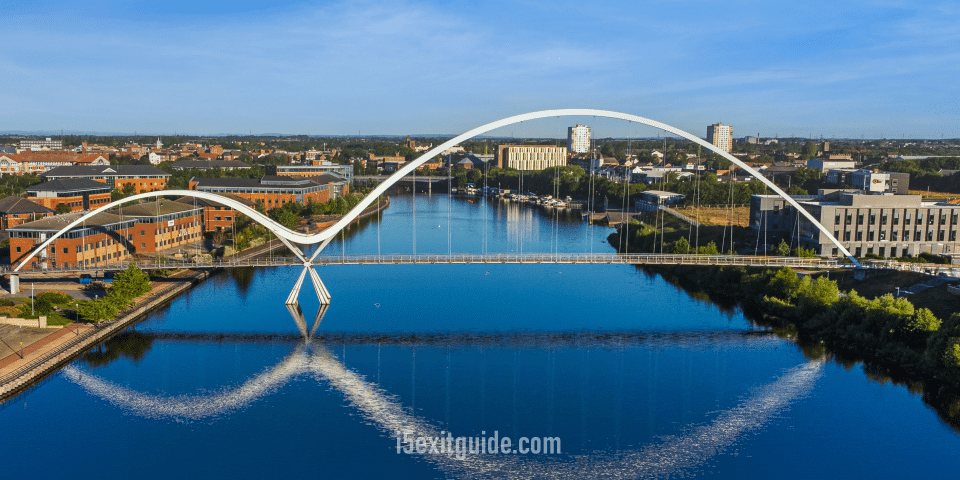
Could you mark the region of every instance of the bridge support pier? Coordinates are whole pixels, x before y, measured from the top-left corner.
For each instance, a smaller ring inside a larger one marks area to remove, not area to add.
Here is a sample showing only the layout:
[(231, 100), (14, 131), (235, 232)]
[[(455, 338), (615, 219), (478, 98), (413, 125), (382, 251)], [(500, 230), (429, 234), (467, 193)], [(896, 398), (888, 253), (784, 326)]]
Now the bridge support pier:
[(299, 304), (298, 299), (305, 277), (309, 273), (313, 286), (321, 305), (330, 305), (331, 296), (311, 263), (306, 263), (303, 270), (299, 276), (286, 301), (287, 305)]

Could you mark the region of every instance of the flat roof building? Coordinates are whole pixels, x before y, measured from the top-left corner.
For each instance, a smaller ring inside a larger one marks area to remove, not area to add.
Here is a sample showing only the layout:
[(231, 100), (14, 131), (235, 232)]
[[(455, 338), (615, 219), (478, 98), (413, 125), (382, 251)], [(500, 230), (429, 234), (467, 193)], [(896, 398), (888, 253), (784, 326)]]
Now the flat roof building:
[[(884, 257), (916, 256), (922, 253), (955, 255), (960, 247), (956, 237), (960, 224), (960, 205), (941, 202), (923, 202), (920, 195), (868, 195), (861, 192), (839, 190), (822, 192), (819, 196), (793, 197), (856, 257), (872, 254)], [(805, 248), (811, 248), (821, 256), (838, 256), (838, 250), (822, 232), (781, 198), (773, 195), (753, 195), (751, 199), (750, 216), (750, 228), (765, 230), (768, 234), (785, 236), (787, 242), (796, 241)]]
[(733, 131), (733, 127), (722, 123), (707, 126), (707, 141), (726, 152), (730, 152), (732, 148)]
[(557, 146), (543, 145), (499, 145), (496, 151), (496, 163), (499, 168), (511, 168), (519, 170), (541, 170), (558, 166), (565, 166), (567, 158), (566, 148)]
[(311, 177), (320, 176), (327, 174), (334, 174), (344, 178), (348, 183), (352, 183), (353, 179), (353, 165), (345, 164), (334, 164), (314, 164), (292, 165), (266, 165), (266, 175)]
[(332, 174), (326, 174), (317, 177), (265, 176), (259, 179), (229, 178), (192, 178), (189, 183), (191, 190), (222, 194), (231, 194), (262, 205), (267, 209), (280, 207), (289, 202), (297, 202), (305, 205), (309, 203), (324, 203), (349, 193), (346, 179)]
[(577, 154), (587, 153), (590, 149), (591, 133), (591, 127), (580, 124), (575, 125), (577, 126), (568, 127), (568, 136), (567, 147), (569, 152)]

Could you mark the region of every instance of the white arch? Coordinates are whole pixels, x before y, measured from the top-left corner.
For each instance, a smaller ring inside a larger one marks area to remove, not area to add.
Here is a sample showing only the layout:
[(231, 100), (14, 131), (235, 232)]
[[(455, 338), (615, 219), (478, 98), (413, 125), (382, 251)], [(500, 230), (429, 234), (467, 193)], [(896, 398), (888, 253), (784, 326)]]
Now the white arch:
[[(403, 167), (375, 188), (338, 222), (315, 234), (307, 235), (290, 230), (262, 214), (236, 201), (223, 196), (191, 190), (171, 190), (143, 193), (110, 203), (88, 213), (62, 229), (27, 256), (13, 271), (17, 271), (31, 259), (62, 234), (96, 214), (123, 203), (139, 199), (171, 195), (189, 196), (207, 199), (234, 208), (267, 228), (286, 244), (307, 265), (318, 256), (327, 243), (352, 222), (369, 206), (392, 185), (441, 152), (466, 140), (498, 128), (525, 121), (551, 117), (568, 116), (594, 116), (619, 119), (655, 127), (694, 142), (732, 162), (759, 180), (784, 199), (811, 222), (847, 257), (856, 265), (861, 265), (836, 238), (806, 210), (772, 182), (735, 157), (698, 137), (669, 125), (647, 118), (629, 114), (605, 110), (587, 109), (558, 109), (533, 112), (509, 117), (477, 127), (436, 146)], [(299, 250), (292, 246), (290, 242), (304, 245), (321, 244), (308, 261)]]
[[(560, 116), (593, 116), (618, 119), (639, 123), (661, 129), (698, 144), (730, 161), (759, 180), (784, 199), (811, 222), (847, 257), (856, 265), (861, 266), (845, 247), (821, 224), (812, 215), (772, 182), (764, 177), (758, 172), (735, 157), (700, 138), (682, 130), (654, 120), (634, 115), (606, 110), (588, 109), (557, 109), (527, 113), (506, 118), (477, 127), (436, 146), (406, 165), (379, 185), (342, 219), (315, 236), (327, 242), (359, 216), (361, 212), (395, 183), (438, 154), (466, 140), (498, 128), (525, 121)], [(313, 255), (311, 259), (315, 258), (326, 244), (325, 242)]]

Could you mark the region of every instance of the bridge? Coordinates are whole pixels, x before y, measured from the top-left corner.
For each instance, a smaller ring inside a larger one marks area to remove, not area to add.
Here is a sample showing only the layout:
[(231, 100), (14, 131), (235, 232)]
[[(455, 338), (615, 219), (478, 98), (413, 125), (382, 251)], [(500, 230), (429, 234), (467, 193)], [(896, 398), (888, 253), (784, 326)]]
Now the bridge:
[[(522, 254), (498, 253), (492, 254), (399, 254), (364, 255), (323, 255), (314, 259), (311, 265), (385, 265), (426, 264), (602, 264), (731, 266), (779, 268), (783, 267), (821, 269), (849, 268), (854, 266), (844, 260), (819, 257), (808, 258), (738, 255), (649, 254), (587, 253), (526, 253)], [(304, 267), (303, 262), (292, 256), (272, 256), (233, 260), (152, 262), (148, 261), (124, 261), (78, 268), (47, 268), (38, 271), (49, 273), (78, 273), (111, 270), (121, 270), (133, 265), (145, 270), (160, 269), (183, 269), (261, 267)]]
[[(533, 112), (509, 117), (477, 127), (438, 145), (404, 166), (377, 186), (347, 214), (333, 225), (315, 234), (306, 234), (290, 230), (261, 213), (233, 199), (209, 193), (190, 190), (169, 190), (137, 194), (102, 206), (85, 214), (42, 242), (15, 267), (11, 276), (11, 290), (15, 289), (19, 279), (15, 274), (59, 237), (97, 214), (124, 203), (160, 196), (186, 196), (206, 199), (232, 208), (264, 226), (280, 240), (294, 255), (299, 262), (289, 262), (304, 267), (288, 299), (288, 304), (295, 302), (301, 286), (308, 272), (321, 304), (329, 304), (330, 295), (313, 266), (324, 264), (319, 255), (331, 241), (389, 188), (409, 175), (414, 175), (417, 168), (450, 147), (493, 130), (525, 121), (564, 116), (591, 116), (623, 120), (657, 128), (697, 144), (731, 162), (757, 179), (792, 206), (836, 246), (838, 251), (848, 258), (852, 265), (859, 267), (859, 262), (814, 216), (773, 183), (736, 157), (697, 136), (658, 121), (634, 115), (612, 111), (592, 109), (558, 109)], [(450, 262), (443, 262), (439, 257), (434, 261), (412, 258), (406, 263), (472, 263), (462, 259), (455, 261), (453, 256), (447, 256)], [(522, 261), (521, 256), (509, 261), (497, 261), (493, 263), (544, 263), (550, 260)], [(303, 246), (319, 245), (309, 258)], [(690, 258), (691, 265), (701, 261), (707, 262), (712, 261)], [(614, 263), (612, 258), (597, 263)], [(667, 257), (661, 256), (659, 260), (668, 261)], [(642, 262), (638, 256), (633, 262)], [(774, 259), (770, 266), (778, 265)], [(616, 260), (621, 263), (631, 263), (623, 260)], [(571, 256), (568, 263), (575, 263)], [(345, 262), (346, 258), (342, 256), (340, 262)], [(478, 258), (475, 263), (484, 263)], [(376, 263), (382, 263), (382, 256)]]

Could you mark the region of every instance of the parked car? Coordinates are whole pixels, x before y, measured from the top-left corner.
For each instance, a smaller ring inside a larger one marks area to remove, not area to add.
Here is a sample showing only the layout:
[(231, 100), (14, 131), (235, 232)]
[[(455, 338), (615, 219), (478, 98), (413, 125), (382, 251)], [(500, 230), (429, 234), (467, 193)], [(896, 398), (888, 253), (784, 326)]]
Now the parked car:
[(110, 283), (114, 281), (114, 277), (116, 273), (117, 272), (104, 272), (103, 281), (103, 282), (108, 283)]
[(92, 278), (90, 274), (82, 274), (79, 279), (79, 283), (82, 284), (91, 284), (92, 282)]

